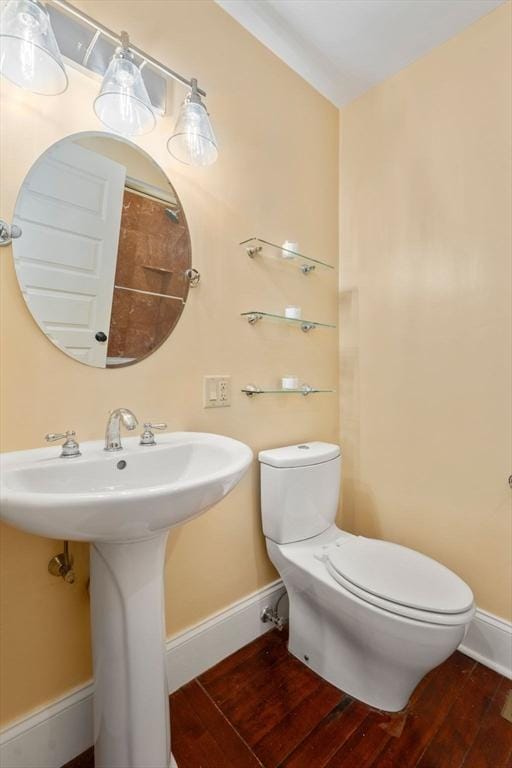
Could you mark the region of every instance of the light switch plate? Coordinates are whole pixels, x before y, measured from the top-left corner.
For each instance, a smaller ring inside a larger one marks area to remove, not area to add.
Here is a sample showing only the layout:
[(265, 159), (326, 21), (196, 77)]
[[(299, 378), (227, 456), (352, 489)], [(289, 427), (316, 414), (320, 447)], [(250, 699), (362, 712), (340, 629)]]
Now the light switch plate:
[(213, 376), (205, 376), (203, 382), (203, 404), (205, 408), (212, 408), (227, 407), (231, 406), (231, 376), (226, 376), (215, 375)]

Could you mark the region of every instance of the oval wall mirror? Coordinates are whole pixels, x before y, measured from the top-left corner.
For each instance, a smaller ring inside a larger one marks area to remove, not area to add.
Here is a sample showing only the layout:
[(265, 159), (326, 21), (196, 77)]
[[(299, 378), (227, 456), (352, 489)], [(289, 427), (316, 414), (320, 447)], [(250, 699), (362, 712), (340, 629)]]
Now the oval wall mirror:
[(191, 243), (186, 219), (176, 192), (161, 168), (142, 150), (127, 140), (106, 133), (88, 132), (69, 136), (53, 145), (39, 157), (26, 176), (16, 201), (14, 221), (22, 230), (21, 237), (12, 242), (16, 273), (26, 304), (43, 333), (62, 351), (82, 363), (101, 368), (114, 368), (132, 364), (148, 356), (165, 341), (176, 325), (184, 308), (190, 284), (187, 272), (191, 266)]

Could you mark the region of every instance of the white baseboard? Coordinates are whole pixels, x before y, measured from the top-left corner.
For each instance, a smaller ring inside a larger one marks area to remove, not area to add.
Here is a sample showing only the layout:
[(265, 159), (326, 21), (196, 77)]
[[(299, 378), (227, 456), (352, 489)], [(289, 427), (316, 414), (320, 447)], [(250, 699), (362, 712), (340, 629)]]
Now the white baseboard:
[(264, 607), (269, 604), (274, 604), (281, 594), (285, 592), (282, 581), (278, 579), (266, 587), (235, 603), (226, 609), (215, 614), (191, 628), (167, 640), (166, 647), (166, 658), (169, 689), (170, 694), (189, 681), (273, 627), (261, 621), (261, 614)]
[(92, 713), (93, 683), (81, 687), (59, 699), (52, 705), (42, 708), (12, 725), (0, 731), (0, 767), (5, 768), (59, 768), (75, 756), (86, 750), (93, 743), (93, 718)]
[[(0, 734), (0, 768), (59, 768), (93, 744), (93, 719), (92, 714), (93, 684), (91, 683), (75, 690), (48, 706), (42, 708), (2, 730)], [(270, 629), (273, 625), (261, 623), (260, 617), (262, 609), (268, 604), (274, 604), (284, 589), (281, 579), (276, 581), (204, 620), (195, 626), (168, 639), (166, 643), (166, 662), (170, 693)]]
[(512, 680), (512, 623), (500, 618), (481, 609), (477, 609), (475, 616), (469, 628), (463, 643), (459, 646), (459, 650), (463, 653)]
[[(3, 729), (0, 733), (0, 767), (5, 768), (59, 768), (93, 744), (92, 700), (94, 687), (91, 683), (73, 691), (55, 702)], [(260, 616), (262, 609), (268, 604), (273, 604), (284, 591), (281, 579), (213, 615), (191, 628), (168, 639), (166, 645), (166, 661), (170, 693), (270, 629), (271, 625), (261, 623)], [(482, 610), (478, 611), (459, 650), (474, 659), (512, 679), (512, 624)]]

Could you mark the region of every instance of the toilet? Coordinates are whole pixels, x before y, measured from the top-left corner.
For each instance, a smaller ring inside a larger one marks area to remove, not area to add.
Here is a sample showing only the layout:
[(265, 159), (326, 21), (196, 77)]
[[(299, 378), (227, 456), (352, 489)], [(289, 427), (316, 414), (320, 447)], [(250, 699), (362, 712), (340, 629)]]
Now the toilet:
[(461, 644), (475, 611), (473, 595), (469, 587), (454, 573), (438, 562), (414, 550), (393, 543), (345, 533), (335, 525), (341, 478), (341, 455), (339, 446), (321, 442), (311, 443), (261, 451), (261, 507), (263, 528), (269, 557), (280, 574), (288, 592), (290, 608), (289, 633), (289, 651), (324, 679), (353, 697), (381, 710), (398, 711), (405, 707), (413, 690), (425, 674), (445, 660)]

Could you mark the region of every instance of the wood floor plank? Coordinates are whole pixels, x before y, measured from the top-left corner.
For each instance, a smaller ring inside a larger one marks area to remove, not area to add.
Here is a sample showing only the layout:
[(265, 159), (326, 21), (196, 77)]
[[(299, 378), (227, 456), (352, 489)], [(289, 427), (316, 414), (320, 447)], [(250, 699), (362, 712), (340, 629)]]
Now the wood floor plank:
[(94, 748), (92, 747), (73, 759), (61, 768), (94, 768)]
[(480, 665), (476, 665), (466, 685), (461, 691), (441, 726), (418, 763), (418, 768), (460, 768), (466, 755), (472, 744), (478, 731), (482, 720), (490, 706), (493, 698), (500, 683), (500, 675), (493, 671)]
[(273, 662), (274, 654), (280, 658), (284, 657), (287, 653), (287, 632), (280, 633), (276, 628), (262, 635), (258, 638), (224, 659), (214, 666), (199, 676), (199, 682), (206, 687), (213, 685), (215, 681), (227, 675), (231, 675), (236, 668), (247, 663), (251, 659), (259, 654), (262, 661), (266, 660), (267, 666), (271, 666)]
[(247, 693), (250, 689), (253, 697), (257, 697), (259, 689), (263, 689), (264, 696), (268, 694), (268, 687), (272, 685), (275, 667), (281, 662), (287, 662), (290, 657), (284, 642), (276, 642), (269, 638), (268, 642), (255, 653), (245, 657), (245, 653), (241, 655), (242, 661), (231, 667), (228, 672), (222, 674), (218, 672), (212, 677), (206, 673), (199, 678), (200, 683), (221, 708), (225, 705), (231, 706), (241, 699), (247, 700)]
[(237, 695), (218, 706), (227, 718), (237, 729), (247, 743), (252, 747), (277, 725), (293, 709), (317, 687), (319, 678), (304, 665), (291, 655), (272, 667), (272, 674), (264, 673), (257, 679), (253, 679), (251, 687), (242, 688)]
[(440, 667), (436, 669), (422, 693), (409, 711), (408, 721), (400, 737), (389, 741), (384, 749), (373, 763), (372, 768), (414, 768), (423, 753), (438, 730), (460, 692), (465, 686), (476, 663), (460, 653), (456, 652)]
[(369, 708), (360, 702), (355, 701), (346, 695), (341, 701), (329, 714), (293, 752), (281, 764), (283, 768), (324, 768), (329, 761), (357, 729), (369, 713)]
[(261, 763), (232, 726), (226, 719), (198, 681), (195, 680), (181, 688), (190, 706), (205, 728), (215, 739), (224, 755), (226, 765), (233, 766), (237, 768), (261, 768)]
[(435, 675), (434, 671), (424, 678), (418, 685), (411, 696), (407, 708), (398, 713), (387, 713), (367, 707), (367, 715), (360, 725), (343, 745), (333, 756), (328, 764), (328, 768), (339, 767), (366, 768), (371, 765), (386, 746), (391, 737), (396, 738), (401, 736), (406, 726), (410, 713)]
[[(458, 652), (421, 680), (404, 712), (390, 714), (377, 711), (335, 689), (287, 652), (285, 636), (273, 631), (256, 640), (176, 692), (171, 698), (172, 740), (174, 752), (180, 768), (512, 768), (512, 725), (501, 716), (501, 710), (512, 683)], [(91, 748), (63, 768), (94, 768), (94, 756)]]
[(181, 689), (171, 696), (171, 718), (172, 750), (178, 764), (187, 768), (227, 768), (228, 764), (223, 752), (212, 735), (205, 727), (188, 702), (184, 693)]
[[(357, 729), (374, 710), (363, 703), (355, 701), (345, 718), (338, 720), (334, 711), (311, 733), (307, 740), (298, 747), (283, 764), (287, 768), (310, 768), (318, 763), (319, 768), (323, 768), (335, 754), (351, 737)], [(392, 735), (401, 735), (408, 717), (408, 709), (399, 713), (385, 714), (384, 720), (378, 719), (370, 725), (380, 729), (376, 739), (382, 738), (380, 731)], [(416, 702), (435, 675), (435, 670), (421, 680), (410, 698), (410, 708)], [(340, 710), (353, 701), (349, 696), (338, 705)]]
[(322, 680), (318, 680), (317, 687), (295, 707), (291, 710), (259, 741), (253, 747), (255, 753), (266, 768), (276, 768), (310, 733), (321, 721), (343, 698), (342, 692)]
[(502, 677), (491, 704), (481, 722), (481, 726), (471, 747), (462, 764), (462, 768), (512, 768), (512, 724), (501, 716), (501, 710), (508, 692), (512, 687), (512, 682)]
[(384, 730), (381, 726), (390, 723), (390, 717), (383, 712), (371, 711), (356, 730), (345, 743), (334, 755), (327, 764), (326, 768), (369, 768), (385, 747), (389, 740), (394, 738), (388, 730)]

